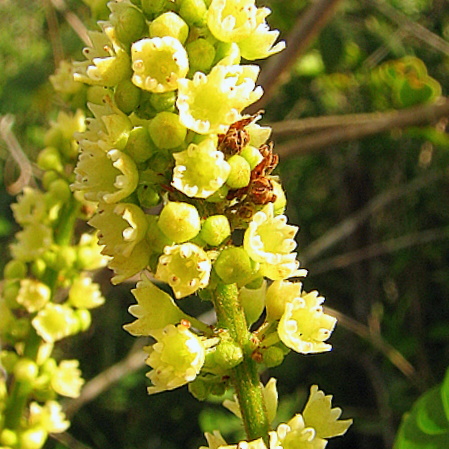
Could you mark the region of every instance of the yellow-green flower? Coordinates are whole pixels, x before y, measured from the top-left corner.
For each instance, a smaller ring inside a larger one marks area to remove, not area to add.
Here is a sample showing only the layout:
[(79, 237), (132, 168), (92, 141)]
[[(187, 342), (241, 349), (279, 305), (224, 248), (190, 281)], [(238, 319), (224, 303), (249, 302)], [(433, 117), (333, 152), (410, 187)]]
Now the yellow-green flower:
[(125, 257), (129, 257), (135, 246), (145, 238), (148, 225), (145, 214), (139, 206), (131, 203), (122, 203), (109, 205), (103, 203), (99, 205), (98, 212), (90, 219), (89, 224), (98, 230), (98, 241), (100, 245), (104, 245), (102, 253), (109, 256), (121, 255)]
[(187, 53), (180, 41), (174, 37), (168, 36), (163, 37), (145, 38), (134, 43), (131, 48), (133, 76), (132, 81), (136, 86), (148, 91), (158, 93), (172, 91), (177, 89), (177, 81), (187, 75), (189, 67)]
[(65, 414), (63, 413), (61, 405), (55, 401), (48, 401), (42, 406), (35, 402), (30, 403), (30, 412), (28, 421), (31, 428), (36, 427), (40, 427), (49, 433), (60, 433), (66, 431), (70, 424), (66, 419)]
[(159, 259), (156, 274), (156, 278), (168, 283), (172, 288), (176, 298), (181, 298), (187, 296), (208, 285), (211, 268), (211, 262), (205, 251), (197, 245), (188, 242), (180, 245), (165, 246), (164, 253)]
[(141, 279), (137, 284), (135, 289), (132, 292), (138, 303), (128, 308), (130, 314), (138, 319), (124, 326), (124, 329), (134, 336), (148, 336), (153, 330), (164, 328), (166, 325), (179, 323), (182, 319), (187, 317), (175, 303), (170, 295), (160, 289), (143, 273)]
[(81, 372), (79, 368), (79, 360), (63, 360), (51, 374), (51, 386), (55, 392), (63, 396), (74, 398), (78, 397), (82, 386), (85, 383), (81, 376)]
[(279, 322), (278, 329), (278, 333), (281, 340), (286, 346), (295, 351), (303, 354), (324, 352), (332, 349), (331, 345), (324, 342), (330, 337), (337, 320), (333, 317), (324, 313), (322, 306), (324, 298), (318, 295), (318, 292), (314, 291), (308, 293), (303, 293), (299, 296), (285, 303), (285, 310)]
[(37, 311), (43, 308), (47, 304), (51, 297), (51, 291), (49, 287), (45, 284), (36, 280), (30, 279), (22, 279), (20, 282), (20, 288), (17, 296), (16, 301), (24, 307), (28, 312), (32, 313)]
[(92, 278), (85, 273), (83, 273), (74, 280), (69, 290), (68, 301), (73, 307), (80, 308), (89, 309), (97, 307), (104, 303), (105, 299), (101, 293), (99, 284), (92, 281)]
[(192, 143), (185, 151), (174, 153), (176, 164), (173, 171), (173, 179), (172, 184), (174, 187), (190, 197), (203, 198), (207, 198), (217, 191), (220, 187), (224, 185), (230, 171), (230, 166), (224, 159), (224, 154), (216, 149), (215, 139), (206, 139), (197, 145)]
[(274, 216), (273, 208), (273, 204), (271, 203), (262, 210), (256, 213), (253, 217), (244, 235), (244, 247), (251, 259), (260, 264), (260, 273), (270, 279), (275, 280), (284, 279), (295, 276), (304, 276), (307, 272), (304, 270), (298, 270), (299, 263), (296, 259), (296, 253), (291, 252), (297, 247), (294, 238), (298, 229), (296, 226), (287, 225), (287, 218), (283, 215)]
[(245, 108), (259, 99), (262, 95), (262, 88), (255, 84), (259, 71), (259, 67), (254, 65), (234, 65), (230, 66), (216, 65), (207, 76), (199, 71), (195, 73), (192, 80), (186, 79), (179, 79), (178, 84), (179, 89), (177, 103), (181, 123), (188, 128), (200, 134), (225, 133), (230, 125), (240, 118), (240, 112)]
[(60, 340), (74, 333), (78, 330), (79, 324), (73, 309), (67, 305), (48, 303), (44, 308), (39, 311), (32, 321), (32, 324), (38, 335), (47, 343), (52, 343)]
[(130, 59), (127, 53), (118, 43), (115, 36), (115, 30), (111, 25), (105, 22), (102, 32), (92, 31), (88, 33), (92, 43), (92, 46), (84, 49), (83, 53), (86, 58), (85, 61), (74, 63), (75, 71), (74, 80), (93, 85), (114, 86), (124, 79), (129, 77), (131, 73), (131, 68)]
[(146, 376), (152, 381), (152, 386), (148, 387), (148, 393), (151, 394), (167, 390), (172, 390), (188, 383), (194, 380), (202, 368), (205, 361), (206, 349), (216, 341), (202, 339), (189, 330), (188, 326), (181, 324), (176, 326), (169, 324), (162, 329), (152, 330), (149, 334), (158, 341), (156, 343), (143, 349), (149, 354), (146, 363), (153, 368)]

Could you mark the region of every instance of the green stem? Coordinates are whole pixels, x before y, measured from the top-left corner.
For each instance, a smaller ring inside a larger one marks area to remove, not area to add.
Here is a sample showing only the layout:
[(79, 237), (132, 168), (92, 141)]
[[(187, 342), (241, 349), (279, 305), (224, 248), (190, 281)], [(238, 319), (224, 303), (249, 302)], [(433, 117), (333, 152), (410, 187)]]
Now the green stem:
[(214, 303), (217, 315), (219, 327), (227, 329), (234, 340), (242, 347), (244, 354), (244, 359), (241, 364), (232, 369), (231, 376), (231, 380), (235, 389), (240, 408), (244, 426), (248, 440), (252, 440), (262, 437), (266, 442), (268, 437), (269, 427), (264, 399), (256, 362), (251, 357), (252, 350), (250, 336), (243, 309), (238, 298), (238, 290), (235, 284), (220, 285), (217, 288), (214, 297)]

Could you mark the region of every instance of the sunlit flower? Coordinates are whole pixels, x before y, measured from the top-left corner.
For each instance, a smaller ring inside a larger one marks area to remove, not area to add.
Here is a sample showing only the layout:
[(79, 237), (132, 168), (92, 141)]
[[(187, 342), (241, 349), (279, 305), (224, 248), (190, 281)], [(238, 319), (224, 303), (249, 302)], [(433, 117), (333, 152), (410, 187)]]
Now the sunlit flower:
[(165, 36), (163, 37), (145, 38), (134, 43), (131, 48), (133, 76), (132, 81), (136, 86), (148, 91), (158, 93), (177, 90), (177, 80), (183, 78), (187, 75), (189, 67), (187, 53), (180, 41), (172, 36)]
[(215, 343), (215, 339), (206, 340), (202, 339), (189, 330), (188, 326), (181, 324), (175, 326), (171, 324), (161, 329), (151, 331), (150, 335), (158, 341), (154, 344), (143, 349), (150, 355), (145, 362), (154, 369), (147, 374), (153, 385), (148, 388), (148, 393), (151, 394), (167, 390), (172, 390), (188, 383), (194, 380), (200, 371), (205, 361), (206, 349)]
[(22, 195), (17, 198), (17, 202), (12, 204), (11, 207), (16, 222), (22, 225), (43, 221), (47, 212), (43, 192), (25, 185)]
[(331, 408), (332, 395), (325, 396), (323, 392), (319, 390), (317, 386), (313, 385), (310, 391), (310, 396), (302, 414), (297, 414), (289, 422), (280, 424), (275, 431), (270, 432), (270, 449), (323, 449), (327, 444), (327, 439), (333, 437), (340, 436), (344, 434), (352, 423), (352, 419), (344, 420), (338, 420), (341, 414), (341, 408)]
[(104, 203), (99, 205), (97, 213), (93, 216), (89, 222), (90, 225), (98, 229), (98, 243), (104, 246), (102, 253), (109, 256), (123, 255), (128, 258), (136, 245), (145, 238), (148, 225), (145, 214), (139, 206), (131, 203), (122, 203), (109, 205)]
[(275, 30), (271, 31), (265, 19), (272, 12), (267, 7), (257, 8), (255, 5), (255, 0), (213, 0), (209, 9), (207, 18), (209, 29), (216, 38), (224, 42), (236, 42), (239, 46), (242, 55), (245, 59), (252, 60), (265, 58), (284, 49), (285, 47), (285, 42), (280, 42), (274, 45), (279, 35), (279, 31)]
[(63, 396), (74, 398), (78, 397), (82, 386), (85, 383), (81, 376), (81, 372), (79, 368), (79, 360), (63, 360), (51, 374), (51, 385), (55, 392)]
[(187, 296), (208, 285), (211, 268), (211, 262), (208, 256), (204, 250), (198, 246), (192, 243), (185, 243), (180, 245), (168, 246), (164, 248), (164, 253), (159, 259), (156, 274), (156, 278), (168, 283), (172, 288), (176, 298), (181, 298)]
[(49, 287), (45, 284), (36, 280), (30, 279), (22, 279), (20, 282), (20, 288), (17, 296), (16, 301), (24, 307), (28, 312), (32, 313), (37, 311), (43, 308), (47, 304), (51, 297), (51, 291)]
[(262, 87), (254, 85), (260, 69), (254, 65), (232, 66), (216, 65), (207, 76), (199, 71), (195, 73), (192, 80), (186, 79), (179, 79), (178, 84), (179, 89), (177, 103), (181, 123), (188, 128), (200, 134), (225, 133), (230, 125), (240, 118), (240, 112), (245, 108), (259, 99), (262, 95)]
[(63, 304), (58, 304), (48, 303), (44, 308), (39, 311), (32, 321), (32, 324), (37, 333), (45, 342), (52, 343), (60, 340), (72, 334), (78, 330), (79, 324), (74, 312), (72, 308)]
[(30, 403), (30, 414), (28, 419), (30, 427), (40, 427), (49, 433), (60, 433), (66, 431), (70, 424), (66, 418), (59, 403), (55, 401), (48, 401), (42, 406), (35, 402)]
[(176, 188), (190, 197), (207, 198), (219, 189), (225, 183), (230, 171), (230, 166), (224, 159), (224, 154), (216, 149), (215, 139), (206, 139), (199, 144), (192, 144), (184, 151), (173, 154), (176, 164), (173, 171), (173, 178), (172, 185)]
[(53, 242), (53, 233), (50, 227), (41, 223), (35, 223), (32, 225), (27, 226), (21, 231), (15, 234), (17, 241), (11, 245), (11, 252), (14, 258), (26, 262), (31, 262), (38, 258), (50, 247)]
[(118, 45), (113, 27), (106, 23), (103, 32), (92, 31), (88, 33), (93, 46), (83, 49), (83, 53), (86, 58), (85, 61), (74, 63), (75, 71), (74, 80), (88, 84), (94, 84), (106, 86), (113, 86), (117, 84), (122, 80), (129, 77), (131, 73), (130, 59), (126, 51)]
[(295, 351), (304, 354), (313, 353), (317, 353), (331, 350), (331, 345), (324, 342), (330, 337), (337, 320), (333, 317), (324, 313), (321, 305), (325, 299), (317, 294), (319, 292), (313, 291), (309, 293), (302, 293), (301, 296), (296, 297), (286, 303), (284, 313), (279, 321), (278, 330), (279, 337), (286, 346)]
[(153, 330), (164, 328), (166, 325), (179, 323), (182, 319), (187, 317), (175, 303), (171, 296), (159, 288), (143, 273), (141, 279), (137, 284), (135, 289), (132, 292), (138, 303), (128, 308), (130, 314), (138, 319), (133, 322), (123, 327), (131, 334), (137, 336), (148, 336)]
[(68, 300), (71, 305), (77, 308), (82, 308), (89, 309), (97, 307), (104, 303), (105, 299), (101, 293), (99, 284), (93, 282), (91, 277), (84, 273), (83, 273), (74, 280), (69, 290)]
[(244, 247), (251, 259), (261, 264), (260, 269), (261, 274), (273, 280), (284, 279), (295, 276), (303, 276), (307, 273), (306, 270), (298, 270), (299, 263), (296, 259), (296, 253), (292, 253), (296, 246), (294, 238), (298, 228), (295, 226), (287, 225), (287, 218), (283, 215), (274, 216), (272, 202), (262, 210), (256, 213), (249, 224), (244, 236)]
[(115, 149), (111, 149), (107, 143), (102, 141), (94, 142), (86, 140), (81, 142), (81, 153), (75, 170), (76, 178), (73, 188), (83, 192), (86, 200), (93, 201), (102, 201), (106, 203), (114, 203), (120, 201), (128, 196), (136, 189), (138, 182), (138, 172), (135, 164), (131, 157), (121, 151)]

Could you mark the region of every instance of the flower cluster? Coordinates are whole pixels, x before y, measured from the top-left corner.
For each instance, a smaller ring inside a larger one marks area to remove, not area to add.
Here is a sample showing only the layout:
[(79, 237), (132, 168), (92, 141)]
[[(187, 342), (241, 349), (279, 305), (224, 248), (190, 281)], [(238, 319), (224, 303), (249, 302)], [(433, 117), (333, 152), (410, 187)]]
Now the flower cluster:
[(80, 111), (73, 115), (61, 113), (45, 135), (46, 146), (38, 155), (37, 164), (43, 171), (42, 188), (25, 186), (12, 207), (15, 220), (21, 226), (11, 247), (12, 259), (6, 264), (0, 297), (0, 339), (2, 343), (0, 354), (0, 364), (2, 371), (0, 382), (0, 447), (5, 448), (27, 448), (40, 449), (44, 444), (49, 433), (63, 433), (70, 425), (57, 399), (58, 395), (75, 399), (79, 395), (83, 382), (78, 360), (66, 360), (56, 361), (52, 355), (54, 346), (61, 340), (88, 329), (91, 321), (90, 309), (100, 306), (104, 301), (98, 284), (93, 281), (89, 271), (106, 266), (106, 259), (101, 253), (94, 236), (87, 233), (77, 237), (75, 245), (74, 226), (75, 220), (89, 214), (89, 204), (78, 201), (73, 196), (69, 186), (72, 181), (72, 173), (77, 154), (77, 147), (72, 134), (84, 130), (84, 116)]
[[(91, 45), (84, 50), (86, 60), (73, 64), (74, 80), (88, 85), (89, 113), (85, 128), (75, 133), (80, 153), (71, 190), (96, 208), (88, 223), (97, 231), (98, 241), (114, 275), (112, 282), (117, 284), (136, 276), (141, 278), (133, 292), (137, 302), (129, 311), (137, 319), (124, 327), (134, 335), (151, 337), (154, 342), (145, 348), (150, 382), (148, 393), (155, 393), (189, 384), (190, 392), (199, 399), (239, 386), (229, 381), (242, 364), (255, 364), (248, 372), (257, 372), (257, 365), (276, 366), (290, 350), (305, 354), (328, 351), (331, 347), (327, 342), (337, 320), (323, 312), (323, 298), (316, 292), (306, 293), (295, 279), (306, 276), (307, 271), (299, 268), (295, 239), (298, 228), (289, 224), (284, 213), (286, 199), (278, 178), (273, 174), (278, 162), (269, 138), (271, 130), (258, 124), (262, 114), (245, 115), (244, 110), (262, 96), (262, 88), (256, 84), (260, 68), (250, 61), (267, 57), (283, 49), (284, 42), (275, 43), (280, 32), (271, 30), (265, 21), (271, 10), (257, 7), (254, 0), (181, 0), (162, 2), (121, 0), (109, 2), (110, 19), (99, 23), (100, 29), (90, 33)], [(327, 398), (321, 407), (321, 394), (312, 389), (311, 400), (303, 413), (271, 433), (270, 448), (323, 447), (326, 438), (344, 433), (350, 422), (335, 426), (336, 413)], [(197, 296), (211, 301), (217, 312), (218, 322), (210, 326), (183, 312), (175, 300)], [(230, 286), (234, 289), (237, 306), (228, 306), (220, 294)], [(216, 434), (210, 447), (227, 446)], [(251, 446), (266, 447), (261, 439), (259, 443), (239, 443), (239, 447)], [(156, 283), (166, 283), (172, 296), (162, 290)], [(241, 317), (234, 319), (225, 316), (230, 309)], [(247, 410), (241, 409), (241, 417), (248, 424)], [(260, 321), (259, 327), (250, 333), (251, 324)], [(295, 447), (296, 435), (305, 444)], [(261, 388), (255, 385), (257, 397), (262, 398)]]

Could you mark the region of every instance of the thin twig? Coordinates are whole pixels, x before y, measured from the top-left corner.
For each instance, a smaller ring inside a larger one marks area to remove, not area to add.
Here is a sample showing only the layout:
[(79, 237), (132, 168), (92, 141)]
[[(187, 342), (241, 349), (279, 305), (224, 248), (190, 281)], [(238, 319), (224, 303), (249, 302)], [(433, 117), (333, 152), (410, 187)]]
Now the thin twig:
[[(5, 142), (10, 153), (10, 154), (19, 167), (20, 171), (19, 178), (5, 187), (11, 195), (15, 195), (21, 192), (24, 186), (29, 185), (32, 178), (32, 167), (31, 163), (21, 147), (12, 130), (12, 127), (14, 123), (14, 119), (12, 115), (6, 115), (0, 118), (0, 136)], [(12, 167), (7, 172), (8, 176), (12, 176)]]
[(60, 34), (58, 21), (55, 9), (50, 0), (44, 0), (45, 6), (45, 10), (46, 18), (48, 26), (48, 33), (53, 51), (53, 55), (55, 66), (56, 67), (59, 65), (60, 61), (64, 59), (64, 53)]
[(323, 273), (331, 270), (340, 269), (361, 261), (397, 251), (408, 247), (445, 239), (449, 238), (449, 226), (440, 228), (427, 230), (408, 234), (382, 242), (376, 243), (360, 249), (326, 259), (314, 265), (309, 265), (310, 273), (314, 275)]
[(93, 400), (102, 393), (107, 390), (125, 376), (141, 368), (145, 365), (144, 360), (146, 355), (142, 352), (143, 342), (139, 339), (125, 358), (103, 371), (95, 377), (85, 384), (79, 397), (75, 399), (67, 401), (64, 405), (64, 410), (68, 418), (74, 415), (78, 409), (87, 403)]
[(89, 36), (88, 31), (86, 27), (76, 14), (69, 10), (67, 5), (64, 0), (51, 0), (51, 2), (56, 9), (63, 15), (65, 19), (80, 38), (84, 43), (84, 44), (89, 46), (93, 44), (91, 44), (91, 40)]
[(271, 57), (265, 66), (259, 78), (259, 83), (264, 87), (264, 94), (262, 98), (248, 109), (249, 112), (255, 112), (265, 105), (271, 98), (274, 94), (281, 81), (285, 79), (290, 70), (291, 66), (295, 63), (300, 54), (306, 50), (332, 16), (336, 7), (341, 0), (315, 0), (309, 7), (299, 18), (286, 39), (287, 44), (287, 48), (277, 55)]
[(365, 0), (366, 2), (374, 7), (385, 16), (397, 24), (404, 30), (417, 39), (423, 42), (428, 46), (449, 56), (449, 43), (437, 35), (428, 30), (427, 28), (412, 20), (402, 13), (384, 1), (374, 0)]
[(91, 449), (90, 447), (81, 442), (68, 432), (64, 432), (62, 433), (50, 434), (51, 437), (62, 444), (66, 447), (70, 449)]
[(327, 250), (349, 236), (371, 216), (393, 202), (420, 189), (424, 188), (448, 175), (446, 171), (432, 171), (414, 179), (409, 183), (397, 187), (381, 193), (368, 202), (363, 208), (349, 216), (339, 223), (313, 242), (301, 252), (301, 259), (305, 262), (309, 263), (314, 260)]
[[(339, 127), (333, 126), (327, 129), (281, 144), (277, 146), (277, 152), (282, 158), (286, 158), (300, 154), (305, 154), (315, 151), (325, 150), (332, 146), (345, 142), (356, 140), (396, 129), (435, 123), (439, 119), (449, 115), (449, 98), (441, 98), (434, 103), (416, 106), (404, 109), (380, 113), (372, 113), (372, 121), (365, 121), (367, 114), (363, 114), (364, 121), (357, 123)], [(298, 125), (299, 133), (302, 133), (301, 126), (303, 125)], [(286, 132), (285, 127), (283, 132)], [(292, 126), (289, 131), (291, 132)]]
[(410, 362), (406, 360), (404, 356), (390, 344), (384, 340), (380, 334), (371, 332), (369, 327), (338, 311), (332, 308), (326, 307), (326, 312), (330, 315), (338, 319), (338, 325), (353, 333), (363, 339), (368, 341), (380, 352), (405, 376), (414, 384), (421, 387), (421, 383), (413, 366)]

